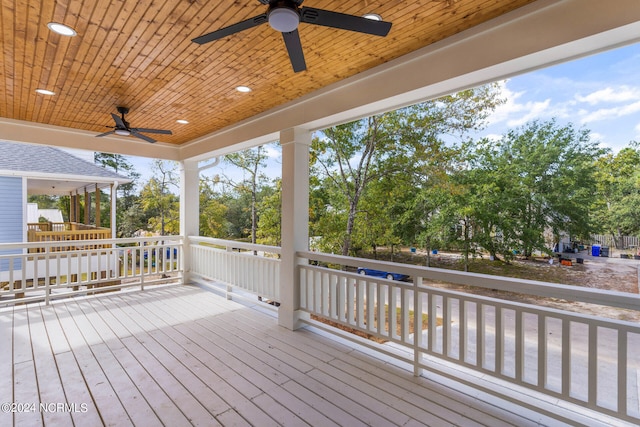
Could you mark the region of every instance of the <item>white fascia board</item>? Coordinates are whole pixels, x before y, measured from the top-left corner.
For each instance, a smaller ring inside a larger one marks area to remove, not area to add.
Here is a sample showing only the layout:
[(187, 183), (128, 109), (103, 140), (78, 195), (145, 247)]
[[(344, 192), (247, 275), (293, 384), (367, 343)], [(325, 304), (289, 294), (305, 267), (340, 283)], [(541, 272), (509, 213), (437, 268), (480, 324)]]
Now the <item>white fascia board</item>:
[(121, 184), (131, 182), (131, 180), (126, 178), (103, 177), (55, 173), (50, 173), (30, 171), (26, 171), (4, 170), (0, 169), (0, 176), (11, 176), (24, 177), (28, 179), (38, 179), (51, 180), (75, 182), (89, 182), (101, 184), (110, 184), (118, 181)]
[(178, 147), (172, 144), (157, 142), (152, 144), (133, 137), (108, 136), (97, 138), (95, 133), (76, 129), (36, 123), (0, 117), (0, 134), (4, 140), (45, 145), (56, 147), (71, 148), (94, 151), (152, 158), (160, 158), (168, 160), (180, 160)]

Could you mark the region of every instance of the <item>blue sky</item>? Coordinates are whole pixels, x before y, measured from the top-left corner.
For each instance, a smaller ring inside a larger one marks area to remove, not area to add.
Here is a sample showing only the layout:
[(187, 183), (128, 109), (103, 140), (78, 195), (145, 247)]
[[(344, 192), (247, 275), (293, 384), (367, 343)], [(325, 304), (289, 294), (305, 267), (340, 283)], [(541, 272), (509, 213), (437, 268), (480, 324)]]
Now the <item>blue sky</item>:
[(640, 140), (640, 45), (635, 44), (515, 77), (501, 83), (503, 96), (507, 98), (507, 102), (490, 117), (490, 125), (482, 134), (489, 136), (501, 135), (511, 128), (521, 126), (532, 120), (549, 120), (555, 117), (561, 125), (571, 122), (577, 129), (589, 129), (592, 140), (616, 152), (633, 140)]
[[(555, 117), (561, 126), (571, 122), (576, 129), (589, 129), (592, 140), (616, 152), (633, 140), (640, 141), (640, 43), (624, 47), (514, 77), (501, 83), (502, 95), (507, 99), (506, 103), (498, 108), (489, 119), (489, 125), (479, 136), (498, 137), (512, 128), (521, 126), (532, 120), (549, 120)], [(145, 181), (151, 176), (151, 159), (133, 158), (133, 162)], [(268, 151), (273, 157), (269, 169), (270, 173), (280, 175), (279, 151), (268, 146)], [(232, 173), (230, 166), (212, 168), (209, 173)]]

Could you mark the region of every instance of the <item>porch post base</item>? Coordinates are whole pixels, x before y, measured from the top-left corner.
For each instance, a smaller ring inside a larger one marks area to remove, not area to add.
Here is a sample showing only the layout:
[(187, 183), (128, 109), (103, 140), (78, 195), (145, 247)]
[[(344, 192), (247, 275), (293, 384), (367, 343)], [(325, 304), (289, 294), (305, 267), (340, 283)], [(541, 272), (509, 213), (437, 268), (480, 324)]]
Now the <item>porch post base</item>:
[(284, 309), (281, 305), (278, 311), (278, 324), (290, 330), (295, 330), (299, 329), (304, 326), (304, 320), (308, 320), (310, 318), (309, 313), (298, 310), (293, 311)]

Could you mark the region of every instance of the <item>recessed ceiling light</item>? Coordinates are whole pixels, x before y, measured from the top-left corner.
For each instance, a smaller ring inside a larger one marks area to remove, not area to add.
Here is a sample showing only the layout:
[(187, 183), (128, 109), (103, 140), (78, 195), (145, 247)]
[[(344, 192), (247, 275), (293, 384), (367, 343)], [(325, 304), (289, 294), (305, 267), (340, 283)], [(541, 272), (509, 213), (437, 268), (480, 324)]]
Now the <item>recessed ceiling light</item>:
[(373, 13), (368, 13), (362, 16), (364, 17), (364, 18), (376, 21), (382, 21), (382, 17), (380, 15)]
[(240, 92), (245, 93), (251, 92), (251, 88), (250, 88), (246, 86), (239, 86), (235, 88), (237, 89), (236, 90)]
[(47, 25), (50, 30), (55, 32), (61, 35), (68, 36), (75, 36), (77, 35), (76, 31), (72, 28), (60, 23), (51, 22), (47, 24)]
[(178, 118), (177, 123), (183, 124), (187, 124), (190, 123), (186, 120), (182, 119), (179, 119)]
[(35, 91), (40, 94), (47, 95), (55, 95), (55, 92), (44, 89), (36, 89)]

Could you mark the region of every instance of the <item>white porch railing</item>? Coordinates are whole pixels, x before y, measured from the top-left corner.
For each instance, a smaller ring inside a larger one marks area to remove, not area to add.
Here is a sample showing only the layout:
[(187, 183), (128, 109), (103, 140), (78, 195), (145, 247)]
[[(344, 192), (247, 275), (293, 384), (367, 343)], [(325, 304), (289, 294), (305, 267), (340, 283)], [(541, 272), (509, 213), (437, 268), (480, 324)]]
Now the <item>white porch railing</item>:
[[(638, 395), (640, 371), (640, 324), (607, 319), (538, 306), (473, 295), (424, 285), (425, 281), (443, 281), (543, 297), (556, 298), (640, 310), (640, 296), (530, 281), (436, 269), (307, 252), (300, 252), (300, 304), (302, 310), (319, 317), (387, 340), (409, 351), (387, 353), (413, 364), (416, 374), (424, 370), (434, 370), (434, 357), (451, 366), (460, 365), (477, 372), (477, 379), (489, 376), (504, 384), (511, 383), (626, 420), (640, 422)], [(308, 259), (338, 266), (364, 267), (410, 275), (413, 279), (411, 283), (393, 281), (309, 264)], [(476, 387), (478, 383), (474, 381), (468, 384)]]
[[(432, 370), (467, 384), (512, 400), (507, 384), (528, 389), (632, 422), (640, 423), (640, 324), (610, 319), (428, 286), (429, 282), (441, 281), (541, 297), (583, 302), (640, 311), (640, 295), (598, 290), (362, 259), (306, 251), (297, 253), (301, 311), (389, 341), (393, 346), (371, 346), (387, 355), (412, 364), (417, 375)], [(183, 270), (182, 239), (179, 235), (148, 238), (78, 241), (74, 251), (61, 252), (49, 251), (57, 242), (0, 244), (0, 306), (125, 288), (169, 281), (181, 283)], [(222, 283), (226, 293), (236, 289), (279, 302), (280, 248), (201, 237), (189, 237), (189, 270), (192, 281), (212, 280)], [(413, 282), (400, 282), (314, 265), (320, 263), (341, 267), (364, 267), (410, 275)], [(462, 378), (449, 367), (461, 366), (476, 374)], [(492, 378), (495, 389), (486, 389), (486, 378)], [(29, 254), (36, 246), (44, 251)], [(307, 320), (311, 324), (320, 325), (317, 321)]]
[(280, 269), (280, 247), (256, 245), (248, 243), (196, 236), (189, 236), (190, 266), (189, 274), (191, 280), (208, 285), (216, 285), (211, 280), (223, 283), (228, 299), (234, 288), (253, 294), (265, 300), (280, 301), (279, 287)]
[(144, 288), (145, 284), (164, 283), (169, 281), (182, 282), (182, 239), (179, 235), (147, 238), (91, 240), (73, 241), (75, 250), (67, 251), (59, 251), (60, 242), (6, 243), (0, 244), (0, 306), (17, 304), (36, 301), (44, 301), (48, 303), (51, 299), (98, 292), (116, 290), (136, 286)]

